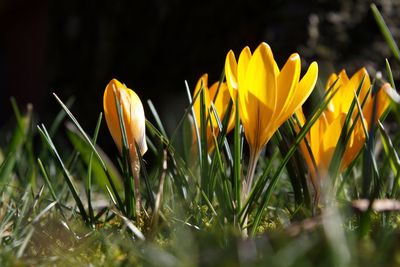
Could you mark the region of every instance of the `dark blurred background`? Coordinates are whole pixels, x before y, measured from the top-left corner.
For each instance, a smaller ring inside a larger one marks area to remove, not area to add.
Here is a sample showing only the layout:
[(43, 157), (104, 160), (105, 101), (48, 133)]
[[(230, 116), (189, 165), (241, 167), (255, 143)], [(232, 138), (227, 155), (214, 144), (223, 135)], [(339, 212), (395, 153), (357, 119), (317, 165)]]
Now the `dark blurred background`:
[[(9, 98), (13, 95), (23, 109), (27, 103), (32, 103), (40, 122), (50, 123), (60, 109), (51, 93), (55, 91), (64, 101), (73, 96), (76, 100), (71, 110), (89, 133), (93, 131), (98, 115), (102, 108), (102, 98), (104, 89), (109, 80), (115, 77), (136, 91), (143, 101), (151, 99), (160, 112), (162, 119), (170, 131), (174, 128), (187, 103), (184, 81), (193, 87), (202, 73), (207, 72), (212, 82), (218, 79), (223, 68), (226, 54), (232, 48), (237, 55), (246, 44), (253, 50), (262, 41), (269, 42), (280, 68), (291, 53), (300, 52), (304, 68), (313, 60), (319, 61), (322, 80), (330, 72), (346, 67), (349, 74), (366, 65), (371, 74), (384, 69), (384, 57), (390, 58), (396, 81), (400, 78), (399, 67), (395, 63), (377, 27), (370, 10), (371, 1), (359, 0), (330, 0), (300, 1), (296, 0), (244, 1), (216, 1), (153, 0), (141, 1), (119, 0), (110, 1), (56, 0), (0, 0), (0, 128), (7, 124), (13, 116)], [(376, 0), (377, 4), (396, 39), (400, 38), (400, 2), (395, 0)], [(109, 142), (111, 138), (99, 138), (100, 144)], [(102, 133), (107, 133), (103, 124)]]

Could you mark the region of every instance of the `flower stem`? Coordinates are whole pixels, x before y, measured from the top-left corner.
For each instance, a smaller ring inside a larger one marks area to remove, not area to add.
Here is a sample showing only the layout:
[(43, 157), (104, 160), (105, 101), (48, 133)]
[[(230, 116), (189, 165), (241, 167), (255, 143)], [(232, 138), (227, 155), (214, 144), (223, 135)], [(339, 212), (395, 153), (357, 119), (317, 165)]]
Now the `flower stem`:
[(136, 214), (137, 218), (139, 218), (141, 213), (141, 204), (140, 185), (140, 181), (139, 177), (140, 173), (140, 163), (138, 159), (136, 158), (131, 161), (131, 168), (134, 181), (134, 188), (135, 202)]
[[(248, 168), (245, 180), (242, 181), (242, 187), (243, 189), (241, 193), (241, 203), (245, 203), (249, 195), (251, 190), (251, 186), (253, 181), (256, 168), (257, 164), (260, 154), (260, 150), (251, 150), (250, 152), (250, 156), (248, 166)], [(247, 229), (248, 215), (246, 212), (246, 215), (243, 219), (243, 224), (242, 231), (243, 237), (247, 237)]]

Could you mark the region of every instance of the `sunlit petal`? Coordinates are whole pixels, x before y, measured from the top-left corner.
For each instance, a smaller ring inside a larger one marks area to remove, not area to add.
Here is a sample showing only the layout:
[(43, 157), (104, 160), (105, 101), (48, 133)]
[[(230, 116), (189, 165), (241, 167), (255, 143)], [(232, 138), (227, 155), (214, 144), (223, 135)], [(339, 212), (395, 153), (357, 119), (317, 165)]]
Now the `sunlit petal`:
[(225, 64), (225, 74), (227, 83), (232, 99), (236, 99), (237, 92), (238, 86), (237, 68), (237, 64), (235, 56), (232, 50), (230, 50), (227, 55), (226, 57)]
[(296, 53), (291, 55), (284, 66), (279, 74), (278, 78), (277, 97), (277, 103), (276, 110), (280, 113), (275, 115), (277, 118), (282, 117), (285, 113), (289, 106), (293, 101), (298, 101), (294, 97), (296, 91), (296, 87), (299, 81), (301, 66), (300, 59), (299, 55)]

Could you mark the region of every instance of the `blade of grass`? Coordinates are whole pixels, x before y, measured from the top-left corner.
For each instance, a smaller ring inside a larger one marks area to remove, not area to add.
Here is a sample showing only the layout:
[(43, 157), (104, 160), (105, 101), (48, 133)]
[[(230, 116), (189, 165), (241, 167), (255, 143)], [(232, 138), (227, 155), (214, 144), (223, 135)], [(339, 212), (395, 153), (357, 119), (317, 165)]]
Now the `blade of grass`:
[[(90, 156), (93, 152), (91, 148), (84, 139), (74, 124), (67, 122), (66, 127), (67, 131), (66, 132), (68, 138), (74, 148), (80, 155), (87, 167), (89, 166)], [(103, 160), (108, 167), (108, 171), (111, 178), (115, 186), (118, 191), (122, 190), (123, 186), (122, 182), (122, 178), (116, 167), (112, 161), (111, 161), (100, 147), (96, 146), (96, 149)], [(92, 177), (97, 185), (104, 190), (108, 182), (107, 174), (106, 173), (97, 157), (93, 157), (91, 169), (92, 173)]]
[[(137, 181), (139, 177), (133, 177), (137, 175), (136, 172), (134, 176), (131, 164), (133, 163), (132, 158), (131, 160), (130, 146), (128, 142), (127, 134), (124, 119), (123, 120), (122, 106), (117, 97), (116, 89), (114, 87), (114, 93), (115, 103), (117, 111), (119, 122), (120, 131), (122, 139), (122, 167), (124, 176), (125, 202), (125, 209), (121, 211), (129, 217), (127, 218), (132, 218), (140, 215), (140, 198), (139, 185)], [(135, 184), (133, 184), (133, 179), (135, 179)], [(134, 142), (134, 140), (130, 140)]]
[(148, 175), (145, 164), (144, 160), (140, 152), (140, 150), (137, 144), (138, 143), (135, 143), (135, 147), (138, 158), (140, 164), (140, 168), (142, 176), (145, 182), (148, 199), (152, 208), (154, 209), (155, 202), (153, 192), (151, 188), (149, 175)]
[(60, 166), (63, 171), (65, 180), (72, 194), (76, 204), (77, 204), (79, 210), (82, 217), (85, 222), (88, 222), (88, 217), (81, 200), (74, 185), (72, 181), (72, 177), (67, 169), (64, 164), (55, 146), (44, 125), (42, 124), (40, 128), (38, 125), (38, 130), (43, 139), (44, 139), (49, 147), (53, 154), (56, 158)]
[[(16, 120), (16, 126), (6, 151), (6, 158), (2, 163), (0, 167), (0, 182), (7, 183), (12, 176), (13, 170), (17, 161), (17, 158), (23, 146), (26, 142), (28, 129), (30, 124), (31, 118), (31, 109), (28, 109), (28, 112), (26, 116), (22, 116), (14, 98), (11, 98), (11, 102), (14, 113)], [(28, 181), (20, 181), (25, 183)]]
[(53, 93), (53, 95), (64, 110), (68, 116), (73, 122), (81, 134), (82, 134), (83, 138), (90, 147), (94, 153), (94, 154), (99, 161), (106, 174), (109, 183), (111, 187), (112, 192), (114, 195), (120, 209), (123, 210), (123, 203), (119, 195), (118, 191), (110, 174), (107, 166), (94, 146), (91, 141), (91, 140), (81, 126), (75, 117), (70, 111), (66, 105), (61, 101), (55, 93)]
[(389, 59), (385, 59), (386, 71), (388, 78), (389, 81), (392, 88), (395, 89), (396, 89), (395, 83), (394, 80), (393, 75), (390, 64), (388, 60)]
[[(237, 96), (235, 103), (235, 117), (234, 140), (234, 152), (233, 159), (234, 163), (233, 176), (233, 184), (232, 182), (233, 187), (234, 197), (233, 202), (236, 209), (236, 215), (240, 214), (241, 206), (241, 154), (242, 150), (241, 139), (241, 131), (239, 111), (239, 101)], [(236, 216), (237, 220), (240, 217)]]
[(163, 135), (167, 137), (167, 134), (159, 116), (159, 115), (151, 100), (147, 100), (148, 105), (158, 127), (158, 128)]
[[(195, 128), (195, 131), (198, 149), (199, 157), (200, 161), (202, 158), (202, 148), (200, 135), (199, 130), (199, 123), (201, 122), (197, 122), (193, 106), (197, 98), (200, 94), (202, 90), (199, 90), (192, 100), (190, 89), (186, 80), (185, 83), (186, 92), (189, 102), (189, 107), (188, 107), (186, 112), (191, 114)], [(173, 140), (172, 137), (171, 140)]]
[[(87, 202), (89, 215), (90, 220), (93, 225), (94, 223), (94, 215), (93, 211), (91, 195), (92, 179), (92, 169), (93, 155), (93, 151), (91, 151), (90, 154), (89, 159), (87, 172), (86, 187)], [(97, 122), (92, 141), (95, 146), (96, 144), (98, 135), (101, 124), (102, 118), (102, 113), (100, 112)]]
[(392, 189), (391, 193), (389, 194), (390, 198), (397, 198), (397, 194), (399, 186), (400, 172), (400, 159), (396, 150), (389, 136), (381, 122), (378, 121), (378, 127), (380, 131), (383, 147), (387, 158), (389, 159), (389, 163), (394, 175), (394, 177)]
[(41, 160), (38, 157), (37, 161), (42, 174), (43, 180), (44, 178), (45, 183), (48, 188), (53, 199), (55, 201), (58, 203), (59, 209), (63, 217), (65, 218), (61, 205), (59, 204), (59, 200), (51, 183), (49, 177)]
[(201, 189), (205, 191), (208, 199), (210, 199), (212, 193), (208, 190), (210, 182), (208, 174), (209, 167), (208, 154), (207, 126), (210, 118), (207, 111), (208, 109), (206, 105), (205, 98), (205, 90), (204, 85), (202, 80), (200, 91), (200, 132), (201, 154), (200, 162), (201, 182)]
[[(363, 212), (359, 218), (359, 223), (358, 234), (360, 238), (366, 235), (369, 231), (372, 221), (371, 217), (373, 200), (378, 197), (381, 191), (381, 182), (382, 182), (374, 155), (375, 136), (375, 132), (376, 126), (374, 122), (376, 121), (377, 103), (377, 97), (374, 97), (373, 104), (368, 133), (365, 132), (366, 138), (366, 143), (363, 157), (362, 178), (363, 176), (362, 183), (363, 181), (362, 188), (361, 197), (368, 198), (370, 204), (366, 212)], [(375, 80), (372, 85), (372, 92), (376, 95), (379, 89), (378, 83)], [(367, 128), (365, 125), (364, 120), (362, 120), (364, 132)]]
[(400, 51), (390, 31), (378, 9), (374, 3), (373, 2), (370, 6), (372, 12), (375, 20), (386, 42), (390, 48), (393, 54), (398, 61), (400, 61)]

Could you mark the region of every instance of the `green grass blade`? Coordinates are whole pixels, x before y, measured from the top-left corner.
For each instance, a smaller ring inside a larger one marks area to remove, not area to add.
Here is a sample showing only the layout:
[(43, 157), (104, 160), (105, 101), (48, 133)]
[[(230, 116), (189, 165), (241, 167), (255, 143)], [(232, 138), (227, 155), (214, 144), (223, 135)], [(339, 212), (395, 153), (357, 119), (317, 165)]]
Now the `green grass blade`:
[[(371, 122), (368, 129), (364, 122), (362, 118), (361, 122), (366, 135), (366, 145), (364, 153), (363, 164), (363, 181), (362, 194), (361, 196), (372, 200), (376, 195), (379, 190), (378, 182), (374, 185), (372, 180), (378, 181), (380, 180), (378, 176), (377, 165), (374, 155), (375, 135), (376, 124), (372, 122), (376, 122), (377, 102), (377, 97), (373, 97), (373, 105), (371, 117), (369, 121)], [(375, 81), (372, 86), (372, 92), (376, 92), (377, 83)], [(359, 114), (362, 116), (362, 113)], [(366, 131), (368, 130), (368, 134)]]
[[(0, 167), (0, 182), (7, 183), (12, 176), (11, 175), (16, 164), (18, 155), (20, 154), (23, 148), (24, 144), (26, 144), (28, 131), (30, 126), (31, 120), (31, 109), (28, 109), (26, 116), (22, 116), (19, 110), (14, 98), (11, 98), (11, 101), (15, 116), (16, 120), (16, 126), (9, 143), (6, 152), (6, 156)], [(24, 180), (20, 182), (26, 183), (28, 181)]]
[(202, 148), (200, 135), (199, 130), (199, 123), (201, 122), (197, 122), (193, 106), (197, 98), (200, 94), (201, 91), (200, 91), (195, 95), (193, 99), (192, 100), (191, 94), (187, 81), (185, 81), (185, 83), (186, 93), (189, 101), (189, 105), (190, 105), (187, 109), (190, 113), (193, 119), (193, 123), (194, 123), (196, 137), (198, 149), (199, 156), (199, 160), (201, 161), (202, 155)]
[(207, 128), (209, 119), (208, 113), (208, 109), (205, 102), (205, 89), (202, 81), (200, 91), (200, 132), (201, 154), (200, 162), (201, 182), (201, 189), (205, 191), (208, 199), (211, 197), (211, 192), (208, 190), (210, 182), (208, 174), (209, 167), (208, 154)]
[(394, 80), (393, 75), (390, 64), (388, 60), (389, 59), (385, 59), (386, 71), (388, 79), (392, 88), (395, 89), (396, 89), (395, 83)]
[[(87, 166), (89, 166), (90, 156), (93, 152), (91, 148), (77, 129), (74, 124), (68, 123), (66, 125), (67, 132), (66, 133), (69, 140), (73, 146), (76, 151), (78, 151), (82, 159)], [(96, 146), (96, 149), (101, 157), (108, 168), (107, 169), (115, 187), (119, 191), (123, 189), (122, 178), (119, 173), (116, 167), (100, 147)], [(104, 190), (105, 190), (105, 187), (109, 182), (107, 175), (101, 163), (97, 157), (92, 157), (92, 164), (91, 168), (92, 172), (92, 178), (94, 178), (94, 182)]]
[(53, 94), (54, 96), (64, 110), (68, 116), (73, 122), (79, 131), (82, 135), (84, 139), (88, 144), (91, 148), (94, 153), (99, 160), (105, 170), (107, 170), (107, 166), (104, 162), (99, 154), (91, 141), (91, 140), (81, 126), (75, 117), (68, 108), (58, 97), (54, 92)]
[(138, 158), (140, 164), (140, 168), (141, 174), (145, 183), (148, 199), (152, 208), (154, 209), (155, 202), (153, 192), (150, 183), (150, 179), (146, 169), (146, 166), (143, 158), (140, 152), (140, 150), (136, 142), (135, 144), (135, 148), (137, 152)]
[(91, 141), (91, 140), (83, 129), (75, 117), (64, 103), (58, 97), (54, 92), (53, 95), (61, 106), (68, 116), (72, 121), (81, 134), (86, 143), (87, 143), (102, 166), (105, 172), (112, 191), (117, 201), (118, 205), (119, 208), (123, 209), (123, 203), (120, 197), (117, 189), (115, 185), (112, 177), (109, 171), (107, 166), (100, 155)]
[[(66, 114), (67, 115), (65, 111), (64, 110), (60, 110), (58, 114), (57, 114), (50, 127), (49, 132), (50, 137), (53, 137), (59, 128), (65, 118)], [(66, 101), (65, 106), (69, 108), (72, 107), (72, 106), (75, 101), (75, 99), (74, 98), (70, 98)]]
[(167, 137), (167, 134), (159, 116), (159, 115), (151, 100), (147, 100), (148, 105), (158, 127), (158, 128), (163, 135)]
[(399, 188), (400, 176), (400, 159), (396, 150), (389, 136), (381, 122), (378, 122), (378, 127), (380, 131), (382, 143), (386, 156), (389, 160), (389, 163), (394, 175), (393, 185), (392, 186), (392, 190), (389, 194), (390, 198), (397, 198), (397, 193)]
[(378, 9), (374, 3), (370, 5), (370, 7), (372, 12), (375, 20), (386, 42), (390, 48), (393, 54), (398, 61), (400, 61), (400, 51), (390, 31)]
[(38, 130), (43, 139), (45, 140), (53, 154), (56, 158), (63, 172), (65, 180), (68, 185), (68, 186), (82, 217), (85, 222), (88, 222), (88, 217), (78, 193), (72, 181), (72, 177), (71, 175), (65, 166), (57, 150), (44, 125), (43, 124), (40, 128), (38, 125)]
[[(139, 177), (133, 177), (137, 174), (133, 174), (132, 167), (132, 161), (130, 151), (130, 146), (128, 142), (127, 134), (124, 119), (123, 120), (122, 106), (118, 99), (115, 90), (114, 92), (115, 103), (116, 107), (119, 121), (119, 125), (122, 139), (122, 167), (124, 176), (123, 183), (124, 181), (125, 197), (125, 213), (129, 218), (133, 218), (135, 215), (140, 216), (134, 212), (141, 208), (134, 205), (136, 204), (135, 200), (138, 200), (137, 204), (141, 203), (139, 194), (135, 195), (134, 188), (138, 191), (139, 189), (139, 185), (137, 181), (134, 185), (133, 180), (138, 181)], [(130, 140), (131, 142), (135, 142), (135, 140)], [(124, 213), (124, 210), (121, 211)]]
[(4, 160), (0, 166), (0, 181), (3, 185), (4, 184), (8, 183), (9, 179), (11, 179), (12, 175), (11, 176), (14, 167), (17, 160), (17, 156), (15, 152), (8, 152), (5, 159)]
[(40, 158), (38, 158), (38, 164), (40, 168), (42, 174), (43, 180), (44, 178), (45, 183), (47, 186), (53, 199), (53, 200), (58, 202), (58, 198), (53, 187), (51, 183), (48, 175)]
[[(93, 155), (93, 151), (91, 151), (90, 154), (89, 158), (87, 174), (86, 185), (86, 191), (88, 208), (89, 216), (91, 222), (94, 223), (94, 216), (92, 204), (91, 194), (92, 188), (91, 190), (92, 184), (92, 171)], [(94, 133), (93, 138), (93, 144), (96, 145), (98, 135), (102, 120), (102, 113), (100, 113), (98, 119)]]
[(234, 140), (234, 153), (233, 158), (234, 162), (233, 179), (233, 187), (234, 197), (233, 202), (235, 203), (236, 209), (236, 213), (239, 214), (241, 207), (241, 151), (241, 127), (240, 122), (238, 97), (237, 96), (235, 103), (235, 117)]

